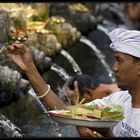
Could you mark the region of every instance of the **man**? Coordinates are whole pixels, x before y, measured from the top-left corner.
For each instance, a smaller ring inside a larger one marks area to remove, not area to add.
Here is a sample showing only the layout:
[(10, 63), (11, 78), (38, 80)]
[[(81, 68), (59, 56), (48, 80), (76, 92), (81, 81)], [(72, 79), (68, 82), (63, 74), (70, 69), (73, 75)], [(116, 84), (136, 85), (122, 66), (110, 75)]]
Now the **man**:
[[(109, 36), (112, 42), (111, 45), (114, 51), (116, 59), (116, 61), (113, 67), (115, 74), (117, 82), (119, 88), (124, 89), (124, 91), (121, 91), (115, 92), (106, 97), (99, 99), (94, 100), (88, 103), (86, 103), (87, 106), (92, 104), (95, 103), (99, 104), (104, 105), (108, 104), (111, 100), (112, 104), (119, 104), (122, 106), (124, 113), (124, 119), (117, 124), (112, 130), (113, 135), (117, 137), (140, 137), (140, 99), (140, 62), (140, 31), (121, 29), (118, 28), (109, 33)], [(50, 86), (46, 84), (37, 70), (33, 61), (31, 53), (29, 49), (30, 48), (25, 47), (24, 45), (17, 42), (17, 43), (11, 45), (7, 48), (4, 51), (5, 54), (24, 71), (28, 78), (31, 83), (32, 86), (43, 103), (47, 103), (50, 108), (53, 109), (57, 108), (58, 109), (68, 109), (68, 106), (64, 104), (50, 88)]]
[[(119, 89), (116, 83), (110, 84), (105, 84), (101, 83), (99, 84), (96, 79), (95, 79), (88, 75), (84, 74), (80, 75), (72, 76), (66, 85), (66, 90), (67, 98), (69, 98), (71, 102), (72, 106), (84, 98), (84, 103), (89, 102), (96, 99), (100, 99), (108, 95), (109, 95), (114, 92), (119, 91), (120, 91), (120, 87)], [(95, 128), (93, 129), (85, 127), (77, 127), (77, 129), (81, 137), (99, 137), (108, 136), (108, 129), (99, 129)], [(79, 98), (79, 101), (78, 100)]]

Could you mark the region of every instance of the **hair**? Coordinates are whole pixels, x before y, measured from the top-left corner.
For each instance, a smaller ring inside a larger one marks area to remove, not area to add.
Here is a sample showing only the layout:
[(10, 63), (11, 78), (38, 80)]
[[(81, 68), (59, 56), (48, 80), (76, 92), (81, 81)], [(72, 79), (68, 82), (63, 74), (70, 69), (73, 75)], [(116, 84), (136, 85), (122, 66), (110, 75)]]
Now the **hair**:
[(134, 62), (138, 62), (140, 59), (140, 58), (133, 56), (132, 55)]
[(87, 89), (94, 89), (95, 87), (95, 81), (91, 76), (84, 74), (80, 75), (78, 75), (71, 77), (69, 81), (68, 82), (68, 86), (70, 90), (74, 90), (74, 81), (77, 81), (78, 83), (79, 93), (80, 91), (81, 97), (83, 95), (83, 91)]

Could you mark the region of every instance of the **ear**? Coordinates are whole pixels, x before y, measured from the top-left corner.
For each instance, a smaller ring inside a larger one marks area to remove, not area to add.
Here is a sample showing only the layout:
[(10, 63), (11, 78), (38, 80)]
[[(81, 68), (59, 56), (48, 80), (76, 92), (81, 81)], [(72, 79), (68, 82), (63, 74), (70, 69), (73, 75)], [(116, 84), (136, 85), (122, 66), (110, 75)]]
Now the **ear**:
[(88, 89), (84, 90), (84, 97), (87, 99), (91, 99), (92, 95), (92, 93), (91, 89)]
[(138, 75), (140, 75), (140, 60), (138, 63)]

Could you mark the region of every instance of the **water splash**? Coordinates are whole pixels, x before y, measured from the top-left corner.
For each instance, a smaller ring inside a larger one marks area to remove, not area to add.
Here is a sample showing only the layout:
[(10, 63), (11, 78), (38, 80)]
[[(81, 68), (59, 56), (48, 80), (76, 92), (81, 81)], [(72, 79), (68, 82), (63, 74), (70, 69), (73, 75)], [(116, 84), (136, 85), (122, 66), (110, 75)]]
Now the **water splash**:
[(58, 65), (56, 64), (52, 64), (50, 69), (58, 73), (60, 75), (58, 76), (62, 76), (60, 77), (65, 81), (67, 81), (70, 77), (65, 70), (66, 69), (64, 69)]
[(96, 44), (94, 44), (89, 40), (85, 37), (83, 35), (80, 39), (80, 41), (84, 43), (90, 47), (95, 53), (96, 57), (100, 60), (103, 65), (108, 73), (108, 75), (113, 83), (114, 81), (115, 83), (115, 77), (113, 76), (113, 72), (110, 68), (110, 67), (105, 60), (105, 55), (99, 50), (97, 48), (95, 45)]
[(37, 96), (35, 92), (31, 86), (29, 90), (28, 89), (28, 94), (32, 95), (32, 98), (33, 96), (35, 100), (39, 103), (41, 107), (44, 112), (47, 112), (47, 110), (41, 102)]
[(100, 24), (98, 24), (97, 26), (97, 30), (98, 29), (106, 33), (107, 35), (110, 31), (102, 25)]
[(21, 131), (21, 129), (17, 127), (8, 119), (4, 116), (5, 115), (0, 114), (0, 127), (4, 129), (4, 133), (9, 137), (22, 137), (22, 136), (19, 131)]
[(58, 89), (58, 96), (63, 100), (67, 99), (65, 100), (67, 100), (67, 104), (71, 106), (71, 99), (67, 96), (66, 95), (66, 91), (67, 83), (65, 83), (62, 87), (58, 86), (57, 91)]
[(28, 94), (30, 94), (39, 104), (44, 112), (44, 113), (48, 114), (47, 115), (51, 120), (51, 122), (50, 122), (53, 128), (54, 133), (57, 134), (58, 137), (62, 137), (63, 136), (62, 132), (59, 131), (61, 131), (58, 123), (54, 121), (51, 117), (47, 112), (47, 110), (37, 96), (33, 88), (31, 86), (28, 92)]
[(74, 71), (77, 75), (81, 75), (82, 73), (81, 69), (80, 68), (76, 62), (70, 54), (66, 51), (62, 49), (60, 52), (60, 54), (62, 54), (66, 59), (67, 57), (67, 61), (68, 60), (70, 64), (72, 64), (73, 69)]

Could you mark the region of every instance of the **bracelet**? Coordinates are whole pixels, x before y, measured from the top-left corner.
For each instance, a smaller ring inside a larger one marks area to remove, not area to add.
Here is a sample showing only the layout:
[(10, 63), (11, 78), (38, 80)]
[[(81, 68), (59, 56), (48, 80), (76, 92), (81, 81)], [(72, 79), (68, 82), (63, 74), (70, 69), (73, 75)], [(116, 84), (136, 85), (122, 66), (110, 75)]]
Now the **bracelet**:
[(46, 92), (42, 95), (40, 96), (36, 96), (39, 98), (43, 98), (44, 97), (49, 93), (50, 89), (50, 85), (47, 84), (48, 88)]

